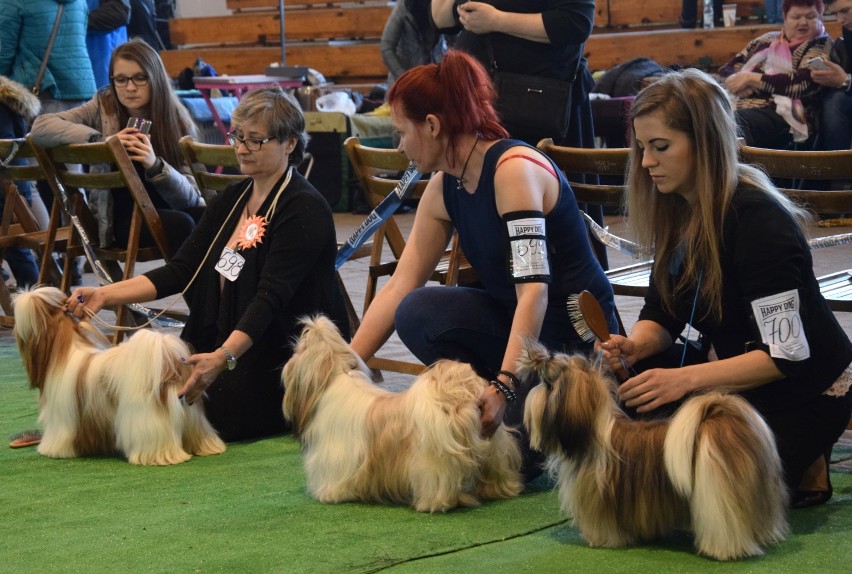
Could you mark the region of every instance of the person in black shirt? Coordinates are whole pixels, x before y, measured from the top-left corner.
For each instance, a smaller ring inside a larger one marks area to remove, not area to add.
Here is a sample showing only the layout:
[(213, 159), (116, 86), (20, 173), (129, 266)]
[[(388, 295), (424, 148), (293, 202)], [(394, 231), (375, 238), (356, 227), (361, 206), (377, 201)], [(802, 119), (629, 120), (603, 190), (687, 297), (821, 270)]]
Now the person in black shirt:
[[(774, 432), (789, 489), (794, 492), (793, 504), (803, 506), (826, 501), (831, 494), (829, 482), (819, 489), (799, 487), (810, 466), (825, 463), (825, 454), (845, 429), (852, 412), (849, 390), (852, 379), (852, 344), (821, 295), (802, 226), (806, 214), (774, 187), (766, 174), (751, 166), (739, 163), (734, 114), (730, 97), (716, 81), (696, 69), (665, 75), (639, 93), (631, 109), (633, 139), (627, 185), (629, 221), (641, 245), (655, 253), (649, 292), (638, 320), (627, 337), (616, 335), (601, 345), (612, 367), (620, 367), (622, 358), (639, 373), (619, 386), (619, 398), (641, 415), (667, 413), (691, 393), (721, 387), (741, 394), (760, 412)], [(686, 326), (701, 333), (702, 350), (687, 352), (673, 344)]]

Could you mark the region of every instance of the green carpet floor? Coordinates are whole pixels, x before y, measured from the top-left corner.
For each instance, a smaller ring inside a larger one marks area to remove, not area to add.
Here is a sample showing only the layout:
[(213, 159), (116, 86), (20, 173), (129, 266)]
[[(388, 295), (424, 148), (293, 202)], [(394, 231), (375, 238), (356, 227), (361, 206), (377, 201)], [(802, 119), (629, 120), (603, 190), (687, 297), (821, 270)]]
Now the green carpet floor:
[[(558, 511), (556, 495), (542, 479), (518, 499), (440, 515), (422, 515), (407, 508), (357, 504), (321, 505), (307, 496), (296, 440), (286, 437), (230, 445), (227, 453), (165, 468), (139, 468), (112, 457), (52, 461), (39, 455), (33, 448), (13, 450), (0, 445), (0, 525), (0, 573), (98, 572), (450, 572), (674, 572), (852, 572), (852, 475), (833, 471), (835, 497), (827, 506), (791, 513), (793, 535), (761, 558), (722, 564), (696, 556), (685, 533), (653, 546), (614, 550), (590, 549)], [(16, 350), (5, 344), (0, 350), (0, 439), (36, 426), (36, 393), (28, 389)], [(852, 456), (849, 452), (836, 452), (836, 456)]]

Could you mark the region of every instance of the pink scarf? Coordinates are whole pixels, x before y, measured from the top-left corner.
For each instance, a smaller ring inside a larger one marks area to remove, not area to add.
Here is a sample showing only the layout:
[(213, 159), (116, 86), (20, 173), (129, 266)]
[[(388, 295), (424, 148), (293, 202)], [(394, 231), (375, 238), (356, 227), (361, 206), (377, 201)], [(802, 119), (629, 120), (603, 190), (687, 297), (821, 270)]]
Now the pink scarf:
[[(783, 31), (770, 43), (769, 47), (756, 53), (743, 65), (741, 72), (752, 72), (765, 62), (764, 73), (769, 75), (795, 73), (792, 62), (792, 52), (803, 43), (821, 36), (825, 33), (824, 24), (820, 21), (813, 37), (791, 42), (787, 40)], [(801, 142), (808, 139), (809, 132), (803, 106), (800, 100), (779, 95), (775, 95), (776, 112), (783, 117), (790, 127), (790, 131), (795, 142)]]

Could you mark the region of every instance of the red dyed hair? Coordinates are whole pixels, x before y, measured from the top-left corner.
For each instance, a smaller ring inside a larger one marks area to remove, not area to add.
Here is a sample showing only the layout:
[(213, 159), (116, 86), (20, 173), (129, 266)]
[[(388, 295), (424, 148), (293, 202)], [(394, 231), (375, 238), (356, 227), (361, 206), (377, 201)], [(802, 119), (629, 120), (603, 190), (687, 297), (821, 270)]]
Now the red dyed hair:
[(388, 102), (396, 111), (415, 123), (425, 122), (428, 114), (440, 117), (442, 128), (447, 131), (449, 138), (447, 157), (453, 157), (459, 137), (464, 134), (479, 133), (484, 140), (505, 139), (510, 135), (501, 124), (495, 107), (496, 93), (490, 77), (484, 68), (475, 58), (464, 52), (456, 50), (448, 50), (440, 64), (421, 65), (407, 71), (398, 78), (389, 91)]
[(785, 17), (791, 7), (795, 6), (808, 8), (812, 7), (817, 9), (820, 14), (822, 15), (824, 11), (824, 5), (823, 0), (782, 0), (782, 13)]

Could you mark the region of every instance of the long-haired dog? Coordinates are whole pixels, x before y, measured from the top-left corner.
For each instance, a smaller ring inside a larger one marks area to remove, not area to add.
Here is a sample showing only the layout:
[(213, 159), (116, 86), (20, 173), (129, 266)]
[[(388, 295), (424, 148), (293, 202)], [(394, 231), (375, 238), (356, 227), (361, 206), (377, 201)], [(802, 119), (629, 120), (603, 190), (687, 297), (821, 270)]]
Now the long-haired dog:
[(282, 371), (284, 389), (283, 412), (301, 442), (309, 492), (321, 502), (366, 501), (409, 504), (420, 512), (446, 511), (459, 506), (475, 506), (481, 500), (513, 497), (521, 491), (520, 451), (513, 433), (502, 425), (490, 439), (481, 437), (480, 414), (477, 401), (488, 383), (477, 375), (469, 365), (451, 361), (440, 361), (418, 377), (411, 387), (404, 392), (394, 393), (374, 385), (363, 362), (349, 347), (333, 323), (323, 316), (303, 320), (303, 329), (292, 357)]
[(177, 336), (150, 330), (141, 330), (128, 340), (117, 346), (112, 346), (102, 333), (87, 322), (77, 320), (64, 311), (65, 294), (57, 288), (43, 287), (17, 294), (14, 300), (16, 340), (32, 387), (39, 390), (39, 421), (45, 431), (37, 452), (47, 457), (62, 458), (122, 452), (131, 464), (166, 465), (184, 462), (193, 454), (208, 455), (225, 452), (225, 445), (205, 417), (201, 403), (184, 407), (176, 394), (192, 371), (181, 359), (190, 356), (189, 348)]
[(638, 421), (629, 419), (614, 400), (614, 381), (593, 368), (585, 357), (553, 354), (534, 341), (526, 341), (518, 375), (538, 377), (541, 382), (527, 396), (524, 418), (532, 446), (548, 455), (549, 467), (557, 478), (561, 507), (592, 546), (617, 547), (658, 539), (676, 529), (692, 530), (697, 551), (719, 561), (763, 554), (763, 546), (783, 540), (788, 532), (786, 518), (787, 494), (773, 435), (761, 416), (742, 397), (715, 392), (690, 397), (669, 420)]

